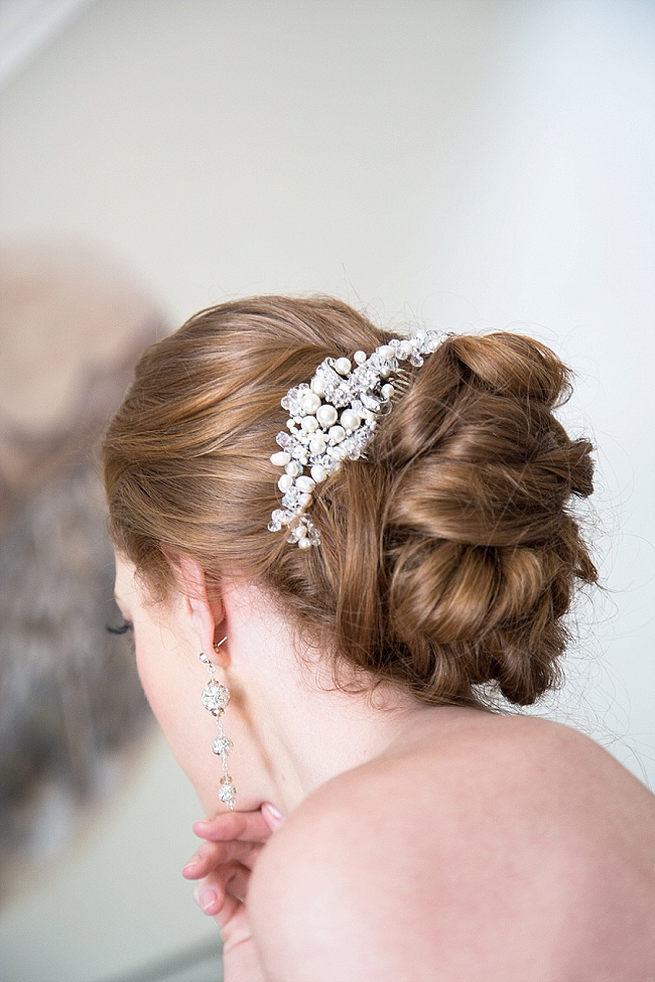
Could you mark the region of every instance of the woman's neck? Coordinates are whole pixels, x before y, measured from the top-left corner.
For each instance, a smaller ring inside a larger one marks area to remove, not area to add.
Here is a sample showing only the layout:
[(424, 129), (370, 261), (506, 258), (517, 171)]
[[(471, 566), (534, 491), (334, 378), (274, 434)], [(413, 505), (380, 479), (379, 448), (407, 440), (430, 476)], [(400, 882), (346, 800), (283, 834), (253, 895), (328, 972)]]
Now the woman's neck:
[[(276, 610), (251, 593), (254, 588), (248, 587), (227, 600), (231, 661), (228, 678), (233, 695), (231, 704), (238, 713), (243, 735), (235, 735), (234, 774), (237, 785), (247, 792), (247, 803), (240, 807), (255, 808), (264, 800), (271, 800), (286, 812), (295, 807), (317, 787), (341, 773), (353, 769), (411, 741), (427, 722), (471, 711), (454, 707), (430, 707), (391, 683), (379, 685), (374, 692), (351, 693), (334, 689), (326, 659), (314, 649), (301, 651), (294, 657), (292, 631)], [(251, 767), (240, 776), (245, 759), (239, 763), (239, 741), (252, 752)]]

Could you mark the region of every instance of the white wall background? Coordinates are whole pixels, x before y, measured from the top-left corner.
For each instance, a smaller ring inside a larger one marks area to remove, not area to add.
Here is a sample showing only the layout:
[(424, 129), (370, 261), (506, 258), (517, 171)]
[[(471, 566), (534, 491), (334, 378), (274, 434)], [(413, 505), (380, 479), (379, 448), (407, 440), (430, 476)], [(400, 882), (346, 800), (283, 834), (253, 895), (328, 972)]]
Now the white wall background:
[[(653, 426), (655, 270), (655, 4), (628, 0), (330, 0), (95, 0), (13, 75), (0, 94), (0, 215), (3, 239), (82, 237), (109, 247), (128, 262), (178, 322), (199, 307), (233, 296), (265, 292), (334, 292), (389, 325), (419, 321), (459, 331), (512, 328), (546, 340), (578, 371), (578, 386), (564, 418), (574, 430), (590, 432), (597, 446), (597, 492), (591, 532), (607, 593), (580, 607), (582, 638), (569, 657), (570, 685), (547, 709), (591, 732), (642, 778), (655, 787), (655, 735), (653, 646), (655, 565)], [(99, 819), (70, 861), (29, 884), (0, 917), (0, 962), (10, 982), (101, 982), (208, 933), (177, 871), (194, 847), (188, 824), (197, 815), (192, 793), (157, 742), (121, 800)]]

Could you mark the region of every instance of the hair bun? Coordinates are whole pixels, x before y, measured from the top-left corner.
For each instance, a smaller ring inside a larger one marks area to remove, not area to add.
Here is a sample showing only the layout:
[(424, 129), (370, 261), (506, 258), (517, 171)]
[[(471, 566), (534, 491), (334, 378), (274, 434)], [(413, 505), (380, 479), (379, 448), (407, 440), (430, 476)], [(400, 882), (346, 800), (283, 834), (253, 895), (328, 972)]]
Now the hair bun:
[(558, 678), (556, 662), (568, 638), (560, 618), (568, 610), (575, 578), (591, 583), (597, 575), (567, 505), (572, 495), (585, 496), (592, 492), (591, 444), (585, 440), (571, 440), (550, 410), (570, 395), (569, 370), (543, 344), (518, 335), (495, 334), (484, 337), (455, 337), (445, 344), (416, 376), (404, 400), (389, 418), (384, 452), (403, 464), (386, 507), (386, 564), (389, 571), (389, 629), (399, 643), (420, 652), (419, 664), (432, 667), (432, 692), (446, 684), (455, 690), (464, 676), (480, 683), (496, 680), (505, 695), (517, 703), (530, 703)]

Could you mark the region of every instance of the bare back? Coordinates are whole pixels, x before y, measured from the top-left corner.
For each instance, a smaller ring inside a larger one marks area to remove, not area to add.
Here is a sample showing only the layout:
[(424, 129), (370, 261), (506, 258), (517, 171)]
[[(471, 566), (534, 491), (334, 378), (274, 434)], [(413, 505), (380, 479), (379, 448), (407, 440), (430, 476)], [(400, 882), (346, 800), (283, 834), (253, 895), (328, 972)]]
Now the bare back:
[[(594, 742), (567, 727), (528, 717), (504, 717), (468, 710), (427, 711), (420, 725), (382, 756), (323, 785), (298, 808), (264, 852), (253, 882), (251, 908), (256, 929), (260, 926), (259, 909), (269, 920), (262, 930), (262, 947), (283, 976), (285, 958), (297, 966), (305, 937), (313, 955), (307, 979), (323, 982), (317, 962), (323, 937), (330, 954), (326, 979), (370, 978), (419, 982), (443, 979), (532, 982), (642, 982), (651, 977), (655, 925), (655, 799), (643, 785)], [(278, 934), (275, 938), (270, 910), (279, 911)]]

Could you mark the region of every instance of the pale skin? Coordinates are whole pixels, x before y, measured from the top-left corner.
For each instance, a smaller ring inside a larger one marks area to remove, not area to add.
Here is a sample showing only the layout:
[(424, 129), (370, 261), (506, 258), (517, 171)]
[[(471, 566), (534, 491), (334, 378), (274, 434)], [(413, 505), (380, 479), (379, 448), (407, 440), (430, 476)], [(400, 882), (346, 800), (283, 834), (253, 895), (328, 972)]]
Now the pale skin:
[[(597, 744), (566, 726), (529, 717), (500, 716), (472, 708), (424, 705), (392, 686), (380, 691), (376, 698), (329, 690), (322, 653), (310, 650), (294, 655), (294, 633), (279, 610), (258, 587), (232, 578), (214, 587), (193, 560), (172, 556), (179, 584), (163, 604), (154, 604), (127, 559), (117, 555), (116, 599), (126, 619), (134, 624), (137, 662), (146, 694), (178, 760), (193, 783), (208, 819), (194, 826), (204, 843), (185, 867), (184, 876), (197, 882), (196, 901), (222, 930), (226, 982), (343, 982), (374, 979), (378, 982), (541, 982), (644, 982), (652, 976), (655, 935), (655, 797)], [(218, 761), (209, 748), (216, 724), (198, 701), (208, 671), (198, 660), (200, 650), (213, 657), (218, 678), (231, 688), (224, 728), (235, 744), (229, 767), (238, 793), (235, 813), (217, 803)], [(226, 635), (228, 639), (215, 654), (212, 646)]]

